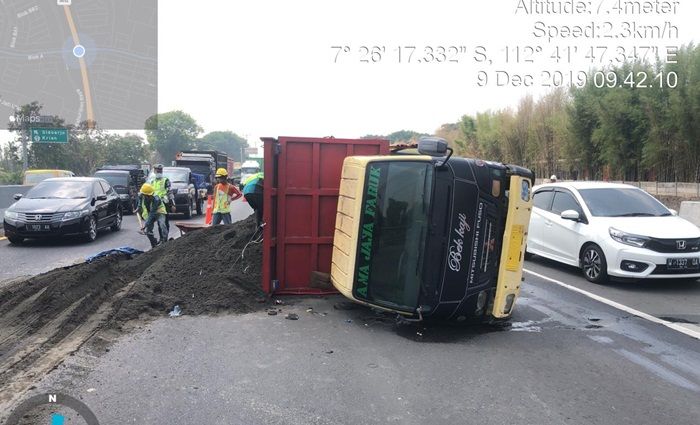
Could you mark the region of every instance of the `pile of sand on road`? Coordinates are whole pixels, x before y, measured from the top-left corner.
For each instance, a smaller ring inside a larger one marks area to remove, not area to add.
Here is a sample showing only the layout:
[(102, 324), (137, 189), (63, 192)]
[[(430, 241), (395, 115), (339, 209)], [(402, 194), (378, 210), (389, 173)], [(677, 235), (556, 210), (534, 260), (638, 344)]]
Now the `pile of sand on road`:
[(134, 286), (126, 296), (116, 316), (116, 320), (127, 320), (136, 318), (144, 314), (161, 315), (171, 310), (175, 305), (179, 305), (185, 315), (209, 314), (224, 312), (245, 313), (260, 308), (260, 300), (265, 298), (261, 288), (262, 238), (257, 239), (261, 232), (256, 233), (255, 221), (252, 216), (245, 220), (231, 225), (213, 227), (187, 234), (147, 253), (134, 261), (142, 262), (146, 257), (149, 264), (136, 281)]
[(121, 329), (123, 323), (130, 320), (155, 316), (165, 316), (178, 304), (184, 315), (249, 312), (266, 307), (261, 301), (265, 298), (260, 286), (261, 278), (262, 244), (253, 239), (256, 235), (255, 221), (252, 217), (231, 225), (218, 226), (192, 232), (143, 254), (132, 256), (121, 254), (102, 258), (92, 262), (58, 269), (24, 280), (19, 280), (0, 288), (0, 383), (12, 381), (13, 375), (41, 362), (42, 355), (57, 347), (74, 346), (76, 341), (105, 327)]

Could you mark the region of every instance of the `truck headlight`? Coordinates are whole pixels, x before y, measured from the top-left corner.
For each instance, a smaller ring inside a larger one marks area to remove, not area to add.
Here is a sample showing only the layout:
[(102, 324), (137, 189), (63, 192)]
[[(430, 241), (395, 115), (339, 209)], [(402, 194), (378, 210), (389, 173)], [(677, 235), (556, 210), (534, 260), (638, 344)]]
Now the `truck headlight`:
[(12, 220), (18, 220), (19, 216), (20, 215), (16, 212), (12, 211), (5, 211), (4, 216), (4, 218)]
[(615, 228), (611, 227), (609, 229), (609, 233), (612, 239), (621, 243), (632, 246), (643, 248), (650, 239), (649, 237), (631, 234), (627, 233)]
[(89, 209), (85, 209), (81, 211), (71, 211), (64, 213), (64, 217), (63, 215), (62, 221), (67, 221), (79, 218), (85, 215), (89, 214)]

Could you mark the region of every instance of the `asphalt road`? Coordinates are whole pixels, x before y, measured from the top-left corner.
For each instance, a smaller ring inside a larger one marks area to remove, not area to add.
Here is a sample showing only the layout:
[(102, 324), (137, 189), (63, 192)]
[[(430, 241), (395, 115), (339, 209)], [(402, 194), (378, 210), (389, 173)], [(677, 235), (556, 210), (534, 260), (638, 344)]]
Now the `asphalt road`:
[[(697, 424), (700, 413), (700, 340), (566, 288), (555, 281), (671, 322), (700, 322), (700, 283), (671, 281), (615, 282), (604, 286), (587, 283), (578, 270), (536, 257), (525, 264), (525, 283), (513, 317), (508, 326), (445, 327), (395, 324), (392, 318), (365, 309), (335, 310), (340, 297), (320, 299), (288, 298), (279, 315), (269, 316), (264, 312), (235, 316), (165, 318), (151, 322), (135, 332), (115, 338), (113, 345), (88, 344), (49, 375), (38, 378), (31, 395), (56, 390), (82, 399), (103, 423), (309, 424), (363, 423), (600, 424)], [(33, 274), (70, 263), (101, 250), (124, 245), (147, 249), (147, 239), (135, 232), (135, 218), (127, 217), (122, 232), (101, 234), (96, 243), (68, 242), (38, 242), (15, 248), (0, 240), (0, 275)], [(234, 220), (252, 213), (247, 204), (234, 203)], [(299, 321), (284, 320), (289, 312), (297, 313)], [(691, 331), (700, 329), (692, 323), (683, 323)]]
[[(583, 278), (580, 270), (570, 266), (560, 264), (538, 256), (534, 256), (531, 261), (526, 261), (524, 267), (526, 271), (534, 272), (624, 305), (662, 319), (681, 324), (700, 333), (700, 281), (655, 279), (636, 281), (612, 281), (604, 285), (597, 285), (589, 282)], [(526, 272), (526, 277), (533, 277), (533, 275)]]
[[(84, 349), (38, 383), (32, 394), (55, 390), (81, 398), (104, 423), (309, 424), (358, 424), (381, 423), (416, 424), (651, 424), (697, 425), (700, 411), (700, 341), (613, 308), (538, 278), (527, 278), (510, 327), (451, 327), (395, 325), (392, 319), (363, 308), (348, 311), (333, 309), (340, 297), (321, 299), (289, 298), (281, 313), (273, 317), (261, 312), (239, 316), (162, 318), (119, 340), (107, 349)], [(284, 320), (288, 312), (297, 313), (299, 321)]]
[[(100, 232), (97, 239), (91, 243), (87, 243), (78, 238), (65, 238), (46, 240), (28, 240), (20, 245), (12, 245), (5, 238), (0, 239), (0, 281), (11, 278), (27, 275), (34, 275), (48, 271), (58, 267), (62, 267), (84, 261), (86, 257), (107, 250), (119, 247), (128, 246), (144, 251), (150, 249), (150, 244), (147, 237), (138, 233), (139, 226), (135, 215), (126, 215), (123, 220), (122, 229), (116, 233), (108, 229)], [(251, 215), (253, 211), (246, 203), (239, 200), (232, 204), (232, 219), (236, 221)], [(186, 221), (182, 215), (171, 215), (170, 237), (179, 237), (179, 231), (173, 222), (178, 221)], [(200, 223), (204, 221), (204, 216), (195, 216), (188, 221)]]

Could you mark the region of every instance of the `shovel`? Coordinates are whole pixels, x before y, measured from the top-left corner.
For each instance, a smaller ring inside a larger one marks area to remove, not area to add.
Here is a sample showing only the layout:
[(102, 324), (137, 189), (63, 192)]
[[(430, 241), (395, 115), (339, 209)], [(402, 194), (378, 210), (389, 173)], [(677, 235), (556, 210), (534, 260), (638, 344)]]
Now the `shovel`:
[(138, 233), (144, 235), (145, 235), (145, 232), (141, 229), (143, 229), (143, 223), (140, 214), (136, 213), (136, 216), (139, 224), (139, 228)]

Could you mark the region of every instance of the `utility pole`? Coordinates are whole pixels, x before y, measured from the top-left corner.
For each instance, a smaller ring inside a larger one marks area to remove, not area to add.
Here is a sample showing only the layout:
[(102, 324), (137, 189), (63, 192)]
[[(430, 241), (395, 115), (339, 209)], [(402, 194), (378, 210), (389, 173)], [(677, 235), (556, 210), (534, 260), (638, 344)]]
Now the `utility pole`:
[(29, 131), (21, 128), (20, 132), (22, 140), (22, 153), (23, 167), (22, 171), (25, 172), (28, 168), (28, 143)]

